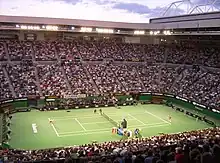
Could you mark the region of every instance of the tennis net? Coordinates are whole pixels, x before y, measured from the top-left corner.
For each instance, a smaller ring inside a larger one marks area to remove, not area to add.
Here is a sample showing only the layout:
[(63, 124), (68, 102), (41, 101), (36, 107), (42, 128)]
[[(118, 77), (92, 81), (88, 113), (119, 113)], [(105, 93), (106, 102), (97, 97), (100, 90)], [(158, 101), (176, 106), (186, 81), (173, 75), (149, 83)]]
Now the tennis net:
[(117, 122), (113, 120), (104, 113), (100, 114), (105, 118), (116, 127), (118, 127), (118, 123)]

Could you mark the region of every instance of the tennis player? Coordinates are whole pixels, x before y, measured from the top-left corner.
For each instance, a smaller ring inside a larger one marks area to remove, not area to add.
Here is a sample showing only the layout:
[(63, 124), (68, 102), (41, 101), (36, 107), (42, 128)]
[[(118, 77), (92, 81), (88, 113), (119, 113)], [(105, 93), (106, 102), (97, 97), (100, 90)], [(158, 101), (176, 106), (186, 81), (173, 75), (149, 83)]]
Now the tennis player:
[(171, 124), (172, 119), (173, 118), (169, 115), (168, 114), (168, 119)]
[(49, 123), (53, 124), (55, 122), (51, 119), (50, 118)]
[(102, 114), (102, 109), (99, 109), (100, 114)]

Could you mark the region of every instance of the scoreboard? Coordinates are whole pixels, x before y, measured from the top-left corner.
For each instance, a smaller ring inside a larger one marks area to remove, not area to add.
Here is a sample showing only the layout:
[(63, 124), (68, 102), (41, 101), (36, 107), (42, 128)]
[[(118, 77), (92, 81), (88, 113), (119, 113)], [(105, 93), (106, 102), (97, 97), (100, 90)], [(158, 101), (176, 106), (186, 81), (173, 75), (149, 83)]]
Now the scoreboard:
[(55, 96), (46, 96), (45, 99), (45, 105), (46, 107), (51, 109), (56, 108), (58, 107), (59, 99), (59, 97)]

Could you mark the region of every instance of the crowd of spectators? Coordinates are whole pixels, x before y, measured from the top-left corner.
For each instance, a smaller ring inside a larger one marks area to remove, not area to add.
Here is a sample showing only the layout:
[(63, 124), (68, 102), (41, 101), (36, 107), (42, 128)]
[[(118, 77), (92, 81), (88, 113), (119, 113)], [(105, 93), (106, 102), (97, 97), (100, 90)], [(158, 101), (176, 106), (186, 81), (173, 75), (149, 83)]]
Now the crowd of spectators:
[(0, 90), (1, 88), (0, 95), (0, 99), (4, 99), (11, 98), (12, 96), (12, 95), (11, 91), (9, 87), (9, 83), (7, 79), (4, 74), (3, 69), (4, 68), (0, 67)]
[(184, 44), (158, 45), (147, 45), (141, 44), (123, 43), (120, 41), (114, 39), (94, 40), (76, 39), (72, 41), (63, 41), (59, 40), (55, 41), (17, 41), (13, 40), (9, 41), (0, 41), (0, 60), (6, 60), (7, 58), (5, 54), (6, 50), (4, 47), (4, 42), (5, 44), (11, 60), (20, 60), (30, 58), (34, 56), (36, 60), (40, 61), (55, 60), (59, 57), (63, 59), (70, 59), (75, 58), (81, 56), (83, 60), (96, 60), (100, 61), (107, 58), (112, 59), (118, 61), (133, 61), (137, 62), (144, 61), (154, 63), (163, 63), (163, 62), (179, 64), (187, 64), (191, 65), (196, 64), (203, 65), (211, 67), (220, 67), (220, 58), (219, 54), (220, 50), (218, 47), (211, 47), (191, 46)]
[(190, 86), (194, 84), (199, 80), (205, 75), (206, 75), (206, 72), (204, 70), (200, 69), (199, 70), (191, 68), (188, 68), (183, 71), (181, 75), (182, 75), (180, 79), (176, 81), (176, 82), (173, 86), (171, 90), (171, 92), (176, 93), (181, 96), (183, 97), (192, 98), (191, 95), (193, 93), (195, 92), (189, 93), (191, 92), (187, 92), (187, 90)]
[(180, 74), (183, 70), (184, 69), (180, 66), (181, 67), (161, 67), (160, 83), (160, 88), (161, 88), (160, 92), (169, 92), (170, 90), (170, 89), (175, 81), (176, 80), (177, 80)]
[(64, 64), (63, 64), (66, 75), (72, 89), (72, 93), (75, 95), (82, 94), (95, 94), (96, 91), (93, 85), (92, 80), (92, 79), (88, 77), (83, 66), (80, 62), (75, 62), (65, 61)]
[[(218, 54), (219, 49), (214, 47), (206, 48), (182, 45), (145, 45), (141, 44), (123, 43), (119, 40), (114, 39), (94, 40), (76, 39), (73, 41), (35, 41), (31, 42), (27, 41), (0, 41), (0, 60), (7, 60), (8, 55), (12, 61), (19, 61), (23, 63), (8, 64), (6, 69), (10, 80), (15, 91), (16, 97), (26, 96), (32, 94), (38, 95), (40, 91), (36, 85), (37, 80), (36, 77), (39, 77), (40, 87), (44, 95), (68, 95), (104, 93), (139, 92), (139, 91), (154, 92), (165, 92), (175, 94), (188, 99), (212, 106), (218, 105), (219, 101), (219, 72), (217, 73), (205, 70), (199, 66), (196, 68), (185, 67), (182, 63), (187, 64), (200, 64), (208, 66), (219, 67), (220, 59)], [(40, 62), (30, 65), (23, 65), (24, 61), (34, 59)], [(8, 89), (2, 88), (2, 94), (8, 96)], [(181, 64), (179, 65), (159, 64), (160, 63), (170, 63)], [(36, 66), (38, 70), (38, 74), (34, 72)], [(7, 83), (8, 78), (3, 77), (6, 79), (3, 83)], [(85, 62), (87, 61), (95, 61), (93, 62)], [(53, 62), (52, 64), (47, 61)], [(43, 61), (47, 62), (39, 63)]]
[(180, 64), (184, 62), (185, 62), (185, 58), (188, 54), (188, 52), (186, 52), (184, 48), (180, 47), (172, 48), (174, 47), (169, 47), (168, 50), (167, 58), (166, 61), (170, 63), (175, 63)]
[(33, 57), (31, 56), (32, 50), (32, 45), (31, 47), (32, 43), (31, 42), (21, 41), (7, 41), (6, 44), (7, 44), (8, 52), (9, 56), (12, 61), (19, 61), (23, 59), (30, 59)]
[[(220, 73), (212, 74), (214, 73), (208, 73), (199, 80), (187, 88), (186, 92), (188, 93), (186, 94), (190, 94), (191, 98), (191, 101), (193, 98), (193, 100), (206, 105), (213, 104), (213, 99), (217, 98), (215, 97), (218, 96), (219, 96), (219, 89)], [(191, 92), (193, 92), (194, 93), (189, 93)]]
[(58, 57), (62, 60), (74, 60), (75, 58), (79, 58), (79, 55), (77, 49), (76, 43), (73, 40), (72, 42), (68, 41), (58, 41), (60, 42), (56, 42), (56, 49)]
[(92, 78), (95, 82), (101, 93), (119, 93), (124, 92), (126, 91), (124, 87), (117, 78), (113, 71), (112, 70), (108, 65), (102, 64), (91, 64), (89, 65), (85, 65), (85, 67), (89, 72), (91, 74)]
[(63, 96), (71, 95), (71, 90), (69, 90), (65, 78), (64, 74), (62, 73), (61, 66), (56, 64), (50, 64), (46, 65), (37, 65), (38, 72), (39, 76), (40, 84), (41, 89), (44, 96), (51, 95), (65, 97)]
[(138, 65), (136, 66), (137, 70), (137, 71), (142, 82), (145, 88), (144, 87), (144, 91), (149, 92), (160, 92), (160, 88), (158, 87), (159, 83), (159, 68), (160, 70), (159, 66), (155, 65), (151, 66), (142, 65)]
[(61, 162), (69, 163), (73, 162), (86, 163), (121, 163), (119, 162), (129, 163), (133, 162), (134, 163), (220, 163), (220, 128), (211, 128), (209, 129), (199, 130), (167, 135), (168, 134), (163, 134), (158, 136), (154, 136), (149, 138), (129, 139), (125, 140), (100, 143), (95, 143), (78, 146), (66, 147), (53, 149), (43, 150), (27, 150), (29, 151), (21, 150), (0, 150), (0, 157), (7, 157), (9, 162), (12, 161), (19, 162), (23, 161), (24, 162), (32, 161), (39, 162), (46, 161), (50, 162), (58, 160)]
[(193, 65), (194, 64), (202, 65), (212, 67), (220, 67), (219, 60), (220, 62), (220, 58), (219, 55), (220, 49), (217, 47), (213, 48), (207, 47), (195, 47), (183, 46), (185, 45), (179, 46), (174, 45), (172, 46), (167, 47), (167, 57), (166, 62), (170, 63), (185, 64)]
[(6, 54), (4, 46), (4, 42), (0, 42), (0, 61), (4, 61), (7, 60)]
[(145, 61), (144, 49), (144, 45), (140, 44), (121, 43), (116, 45), (119, 46), (120, 50), (121, 48), (122, 56), (123, 60), (130, 61), (143, 61), (141, 62)]
[(104, 40), (100, 42), (95, 42), (96, 46), (99, 50), (103, 58), (108, 58), (116, 60), (123, 60), (123, 57), (121, 49), (119, 48), (114, 40)]
[(33, 42), (33, 47), (34, 53), (36, 60), (41, 61), (45, 61), (50, 60), (48, 61), (55, 60), (57, 59), (56, 50), (56, 42), (52, 41), (35, 41), (37, 42)]
[(164, 57), (168, 54), (166, 54), (167, 48), (166, 50), (165, 46), (161, 45), (145, 45), (144, 50), (146, 61), (147, 62), (154, 63), (158, 62), (161, 63), (165, 62), (165, 58), (167, 57)]
[(96, 61), (100, 60), (104, 59), (103, 58), (98, 49), (95, 45), (93, 41), (83, 40), (81, 40), (77, 42), (77, 46), (79, 53), (80, 53), (83, 60), (92, 61), (96, 60)]
[(16, 97), (27, 97), (30, 95), (39, 95), (38, 89), (36, 84), (35, 69), (31, 61), (24, 61), (19, 64), (12, 65), (8, 64), (6, 67), (6, 69), (7, 71), (13, 87), (16, 94)]
[(124, 86), (127, 92), (140, 92), (144, 90), (144, 87), (143, 87), (141, 82), (139, 78), (136, 70), (134, 66), (132, 65), (123, 65), (119, 64), (121, 65), (112, 65), (111, 68), (114, 73), (118, 79), (120, 83)]

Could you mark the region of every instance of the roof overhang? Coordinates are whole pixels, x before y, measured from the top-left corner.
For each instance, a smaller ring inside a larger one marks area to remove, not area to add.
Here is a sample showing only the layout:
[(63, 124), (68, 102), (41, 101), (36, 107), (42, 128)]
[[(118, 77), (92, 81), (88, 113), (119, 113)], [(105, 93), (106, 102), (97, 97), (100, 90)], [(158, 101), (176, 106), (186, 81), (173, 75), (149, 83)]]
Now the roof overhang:
[(162, 24), (163, 28), (175, 29), (182, 28), (182, 29), (187, 28), (213, 28), (220, 27), (220, 12), (211, 12), (211, 13), (193, 14), (189, 15), (185, 15), (168, 17), (164, 17), (152, 19), (150, 19), (150, 24), (154, 24), (154, 25), (158, 24), (160, 27)]
[(152, 25), (148, 23), (129, 23), (117, 22), (103, 21), (89, 20), (71, 19), (52, 18), (37, 17), (33, 17), (15, 16), (10, 16), (0, 15), (0, 22), (9, 23), (16, 23), (23, 24), (21, 23), (28, 24), (40, 24), (59, 25), (70, 25), (74, 26), (93, 27), (112, 28), (131, 29), (150, 29), (153, 27), (151, 27)]
[(132, 23), (116, 22), (102, 21), (90, 20), (70, 19), (52, 18), (34, 17), (14, 16), (10, 16), (0, 15), (0, 23), (23, 24), (40, 25), (61, 25), (65, 26), (70, 25), (68, 26), (90, 27), (94, 27), (118, 29), (139, 30), (161, 30), (166, 29), (164, 30), (179, 29), (189, 29), (210, 28), (214, 28), (219, 27), (220, 29), (220, 12), (213, 12), (215, 13), (198, 14), (188, 15), (169, 17), (165, 17), (152, 19), (151, 18), (150, 23)]

